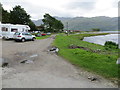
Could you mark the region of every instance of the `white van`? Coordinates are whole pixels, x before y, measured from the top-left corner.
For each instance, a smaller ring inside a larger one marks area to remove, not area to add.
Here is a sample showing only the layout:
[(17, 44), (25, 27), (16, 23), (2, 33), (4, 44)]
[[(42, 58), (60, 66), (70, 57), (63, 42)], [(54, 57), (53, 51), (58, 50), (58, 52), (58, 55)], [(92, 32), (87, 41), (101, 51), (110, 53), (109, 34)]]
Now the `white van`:
[(0, 30), (1, 28), (0, 33), (0, 35), (5, 39), (13, 39), (13, 34), (14, 36), (15, 32), (28, 32), (30, 29), (31, 28), (27, 25), (22, 25), (14, 24), (16, 25), (12, 24), (0, 24)]

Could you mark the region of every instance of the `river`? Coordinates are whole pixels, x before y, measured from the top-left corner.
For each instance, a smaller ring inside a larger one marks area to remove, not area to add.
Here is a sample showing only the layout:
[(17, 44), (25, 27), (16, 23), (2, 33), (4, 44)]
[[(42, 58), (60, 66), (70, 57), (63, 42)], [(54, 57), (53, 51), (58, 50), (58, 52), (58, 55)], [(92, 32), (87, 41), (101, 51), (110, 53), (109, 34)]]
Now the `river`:
[(117, 43), (117, 44), (120, 43), (120, 39), (119, 41), (118, 38), (120, 35), (120, 34), (109, 34), (107, 35), (102, 35), (98, 36), (84, 37), (83, 41), (87, 41), (88, 42), (97, 44), (104, 45), (106, 41), (111, 41)]

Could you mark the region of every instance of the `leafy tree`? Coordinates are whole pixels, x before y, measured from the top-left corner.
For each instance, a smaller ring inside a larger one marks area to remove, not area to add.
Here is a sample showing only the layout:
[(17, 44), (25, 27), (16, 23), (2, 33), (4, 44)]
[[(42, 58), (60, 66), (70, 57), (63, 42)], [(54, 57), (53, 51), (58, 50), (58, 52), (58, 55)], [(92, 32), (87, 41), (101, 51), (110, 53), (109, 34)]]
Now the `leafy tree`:
[(28, 14), (27, 13), (24, 9), (23, 7), (22, 9), (22, 7), (18, 5), (19, 6), (15, 6), (11, 12), (10, 10), (10, 22), (13, 24), (22, 24), (29, 25), (32, 31), (35, 30), (37, 30), (36, 26), (32, 21), (30, 18), (30, 15)]
[(44, 24), (45, 33), (46, 32), (61, 32), (59, 31), (63, 30), (64, 27), (61, 21), (58, 20), (48, 14), (46, 14), (44, 15), (44, 19), (42, 19), (42, 20)]
[(10, 23), (10, 14), (11, 13), (7, 12), (7, 10), (2, 9), (2, 23)]
[(0, 2), (0, 21), (2, 21), (2, 4)]
[(29, 21), (28, 23), (29, 27), (30, 25), (31, 31), (36, 31), (37, 29), (36, 25), (31, 21)]
[(21, 8), (21, 6), (17, 5), (19, 6), (15, 6), (11, 12), (10, 10), (10, 22), (13, 24), (28, 24), (30, 21), (30, 15), (28, 15), (24, 9), (25, 8)]
[(11, 13), (7, 12), (8, 11), (3, 9), (5, 8), (3, 8), (1, 2), (0, 5), (0, 21), (3, 23), (9, 23), (10, 21), (10, 14)]
[(30, 14), (29, 16), (25, 10), (23, 10), (25, 9), (20, 6), (19, 5), (14, 7), (12, 11), (11, 9), (10, 13), (8, 12), (6, 11), (8, 10), (4, 10), (1, 3), (0, 4), (0, 10), (2, 11), (2, 15), (0, 15), (0, 22), (2, 17), (2, 23), (7, 23), (18, 24), (22, 24), (29, 25), (32, 31), (33, 30), (37, 30), (36, 26), (32, 21), (30, 18)]
[(119, 47), (119, 45), (114, 42), (110, 41), (106, 41), (104, 45), (106, 50), (114, 49), (118, 49)]
[(37, 26), (37, 30), (42, 31), (44, 31), (44, 25), (42, 24), (39, 26)]

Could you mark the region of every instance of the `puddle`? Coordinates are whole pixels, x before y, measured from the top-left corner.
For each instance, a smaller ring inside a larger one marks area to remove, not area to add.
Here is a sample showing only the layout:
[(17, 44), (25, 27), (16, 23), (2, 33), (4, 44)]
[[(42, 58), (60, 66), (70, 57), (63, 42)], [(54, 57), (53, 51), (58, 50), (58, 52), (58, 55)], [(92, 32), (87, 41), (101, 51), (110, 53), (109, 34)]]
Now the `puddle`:
[(19, 52), (14, 55), (18, 56), (27, 56), (29, 54), (26, 52)]
[(29, 57), (31, 58), (39, 56), (37, 55), (39, 54), (34, 54)]

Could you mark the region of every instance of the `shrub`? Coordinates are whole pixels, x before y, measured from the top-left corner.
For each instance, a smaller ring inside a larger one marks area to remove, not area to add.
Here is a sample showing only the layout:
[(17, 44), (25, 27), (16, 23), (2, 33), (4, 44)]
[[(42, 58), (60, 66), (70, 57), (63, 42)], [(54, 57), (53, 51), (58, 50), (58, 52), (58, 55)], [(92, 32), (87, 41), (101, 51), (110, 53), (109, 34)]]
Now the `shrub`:
[(106, 50), (113, 49), (118, 49), (119, 48), (118, 44), (117, 44), (114, 42), (110, 41), (106, 41), (104, 45)]
[(96, 31), (100, 31), (100, 29), (98, 28), (94, 28), (91, 30)]

